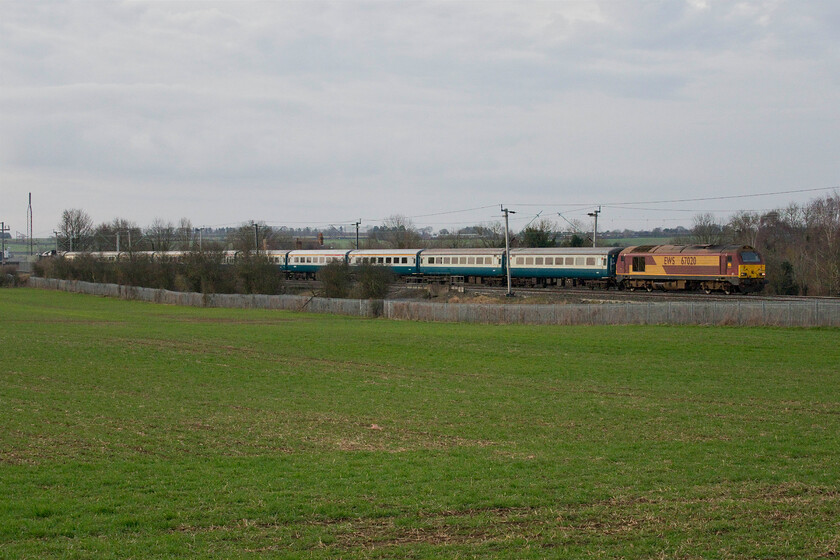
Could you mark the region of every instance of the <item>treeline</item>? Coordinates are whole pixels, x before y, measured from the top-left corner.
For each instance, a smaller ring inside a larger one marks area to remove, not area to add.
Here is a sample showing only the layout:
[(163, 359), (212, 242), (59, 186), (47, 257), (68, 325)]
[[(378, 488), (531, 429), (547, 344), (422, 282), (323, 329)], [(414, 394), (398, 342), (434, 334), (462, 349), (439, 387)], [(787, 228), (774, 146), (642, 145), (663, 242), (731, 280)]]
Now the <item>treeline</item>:
[(120, 251), (124, 252), (143, 251), (218, 251), (228, 248), (242, 252), (252, 252), (256, 249), (262, 250), (295, 248), (293, 239), (287, 230), (273, 228), (261, 222), (250, 222), (235, 228), (215, 229), (194, 227), (189, 219), (183, 218), (176, 224), (159, 219), (154, 220), (150, 226), (142, 228), (133, 222), (119, 218), (96, 225), (88, 214), (82, 209), (68, 209), (63, 212), (57, 231), (56, 243), (58, 251)]

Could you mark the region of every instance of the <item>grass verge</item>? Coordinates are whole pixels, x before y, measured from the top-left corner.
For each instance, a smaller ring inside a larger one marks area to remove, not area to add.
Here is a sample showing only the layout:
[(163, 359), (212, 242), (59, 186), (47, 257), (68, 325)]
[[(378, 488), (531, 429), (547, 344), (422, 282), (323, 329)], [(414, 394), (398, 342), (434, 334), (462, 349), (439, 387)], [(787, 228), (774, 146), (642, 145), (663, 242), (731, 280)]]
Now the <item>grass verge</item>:
[(0, 424), (0, 557), (126, 558), (302, 556), (316, 558), (556, 557), (579, 558), (809, 558), (835, 556), (840, 548), (840, 338), (836, 329), (657, 327), (558, 327), (427, 324), (263, 311), (180, 308), (20, 288), (0, 291)]

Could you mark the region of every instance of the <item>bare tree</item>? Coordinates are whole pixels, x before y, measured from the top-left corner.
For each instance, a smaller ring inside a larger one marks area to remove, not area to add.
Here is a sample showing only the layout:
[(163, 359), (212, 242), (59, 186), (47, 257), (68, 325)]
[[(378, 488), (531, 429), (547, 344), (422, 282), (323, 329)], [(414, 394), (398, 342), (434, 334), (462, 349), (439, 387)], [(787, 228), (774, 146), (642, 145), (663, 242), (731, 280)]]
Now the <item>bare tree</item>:
[(168, 251), (173, 249), (175, 238), (175, 228), (171, 222), (164, 222), (161, 218), (156, 218), (151, 225), (146, 231), (146, 238), (151, 242), (153, 251)]
[(504, 247), (504, 242), (505, 234), (504, 225), (499, 221), (481, 224), (480, 224), (474, 228), (478, 236), (479, 243), (482, 247), (495, 248)]
[(818, 293), (822, 295), (837, 295), (840, 291), (840, 194), (836, 193), (821, 199), (813, 201), (805, 208), (805, 219), (807, 230), (806, 243), (812, 276), (811, 283), (814, 289), (813, 293)]
[(413, 248), (421, 246), (421, 238), (410, 218), (400, 215), (392, 215), (385, 219), (381, 227), (375, 227), (371, 232), (376, 240), (384, 243), (395, 249), (409, 248)]
[(737, 244), (757, 247), (758, 239), (761, 223), (761, 218), (759, 214), (752, 212), (741, 211), (730, 219), (728, 226), (732, 239)]
[(79, 209), (68, 209), (63, 211), (61, 220), (58, 226), (59, 235), (64, 238), (65, 249), (73, 251), (82, 251), (90, 249), (94, 230), (92, 218), (83, 210)]
[(702, 244), (716, 245), (722, 243), (724, 236), (724, 230), (723, 225), (718, 222), (712, 213), (708, 213), (696, 215), (693, 220), (694, 224), (692, 231), (692, 239), (695, 243)]
[(537, 221), (533, 221), (524, 228), (520, 234), (521, 246), (526, 247), (552, 247), (556, 245), (556, 225), (549, 219), (544, 218)]
[(111, 224), (111, 228), (115, 237), (115, 247), (117, 246), (116, 239), (119, 238), (119, 251), (132, 251), (134, 244), (139, 242), (143, 236), (141, 228), (134, 222), (121, 218), (115, 218)]
[(194, 238), (194, 229), (190, 220), (186, 217), (182, 217), (178, 224), (176, 232), (176, 243), (179, 249), (183, 251), (188, 251), (192, 249)]
[(261, 251), (278, 248), (289, 243), (289, 239), (287, 235), (277, 233), (272, 227), (268, 226), (263, 222), (257, 222), (251, 221), (240, 226), (240, 227), (228, 234), (228, 242), (231, 247), (246, 254), (251, 254), (257, 249)]
[(92, 250), (99, 251), (112, 251), (116, 249), (116, 237), (111, 223), (104, 222), (96, 227), (93, 233), (91, 246)]

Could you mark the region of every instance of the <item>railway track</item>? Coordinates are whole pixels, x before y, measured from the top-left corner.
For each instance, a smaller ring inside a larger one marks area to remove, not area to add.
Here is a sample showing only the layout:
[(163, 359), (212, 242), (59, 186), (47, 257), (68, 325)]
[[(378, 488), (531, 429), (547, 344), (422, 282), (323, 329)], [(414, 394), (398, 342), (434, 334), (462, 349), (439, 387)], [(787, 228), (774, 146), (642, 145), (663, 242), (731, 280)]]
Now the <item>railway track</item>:
[[(707, 294), (701, 291), (691, 292), (683, 292), (656, 290), (650, 292), (642, 291), (626, 291), (611, 289), (567, 288), (514, 288), (512, 302), (532, 298), (555, 298), (559, 301), (574, 301), (608, 303), (644, 302), (657, 301), (755, 301), (777, 302), (790, 301), (796, 302), (809, 301), (824, 301), (839, 302), (840, 298), (834, 297), (787, 296), (752, 294), (731, 294), (715, 293)], [(506, 287), (463, 284), (464, 297), (477, 296), (503, 297), (507, 291)]]
[[(527, 303), (536, 299), (570, 303), (578, 302), (587, 303), (625, 303), (632, 302), (705, 301), (792, 302), (815, 301), (840, 302), (840, 297), (788, 296), (754, 294), (731, 294), (715, 293), (707, 294), (701, 291), (691, 292), (682, 292), (655, 290), (651, 292), (637, 291), (633, 292), (610, 289), (570, 288), (514, 288), (514, 297), (507, 300), (511, 303)], [(417, 297), (437, 288), (439, 293), (462, 296), (466, 299), (482, 296), (503, 299), (507, 291), (506, 287), (469, 284), (458, 284), (450, 286), (448, 292), (445, 286), (430, 284), (404, 284), (396, 281), (391, 287), (389, 298), (405, 298), (409, 291), (417, 292)], [(313, 280), (287, 280), (285, 286), (295, 291), (311, 291), (317, 293), (321, 290), (321, 282)]]

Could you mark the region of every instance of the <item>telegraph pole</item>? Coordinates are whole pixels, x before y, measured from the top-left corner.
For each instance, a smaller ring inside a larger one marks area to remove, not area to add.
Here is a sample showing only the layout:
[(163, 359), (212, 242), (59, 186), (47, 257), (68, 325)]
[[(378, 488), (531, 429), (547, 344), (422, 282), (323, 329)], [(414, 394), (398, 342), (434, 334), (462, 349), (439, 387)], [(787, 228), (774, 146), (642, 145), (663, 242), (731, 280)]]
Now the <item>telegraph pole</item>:
[(33, 231), (34, 229), (33, 224), (32, 201), (32, 196), (30, 191), (29, 196), (29, 203), (27, 216), (29, 231), (28, 233), (29, 237), (29, 255), (32, 256), (33, 254)]
[(358, 251), (359, 247), (359, 228), (361, 223), (361, 219), (360, 219), (354, 224), (356, 229), (356, 248)]
[(255, 223), (254, 224), (255, 253), (259, 254), (258, 235), (258, 225), (259, 224)]
[(501, 209), (505, 216), (505, 257), (506, 265), (507, 287), (506, 297), (511, 297), (514, 295), (511, 289), (510, 253), (509, 240), (509, 213), (517, 213), (502, 206), (504, 205), (500, 205)]
[(5, 250), (5, 233), (11, 228), (6, 227), (4, 222), (0, 222), (0, 240), (2, 240), (2, 249), (0, 252), (0, 263), (5, 264), (6, 253)]
[(597, 210), (587, 214), (589, 216), (594, 218), (593, 242), (593, 247), (596, 247), (597, 228), (598, 216), (601, 211), (601, 206), (599, 206)]

